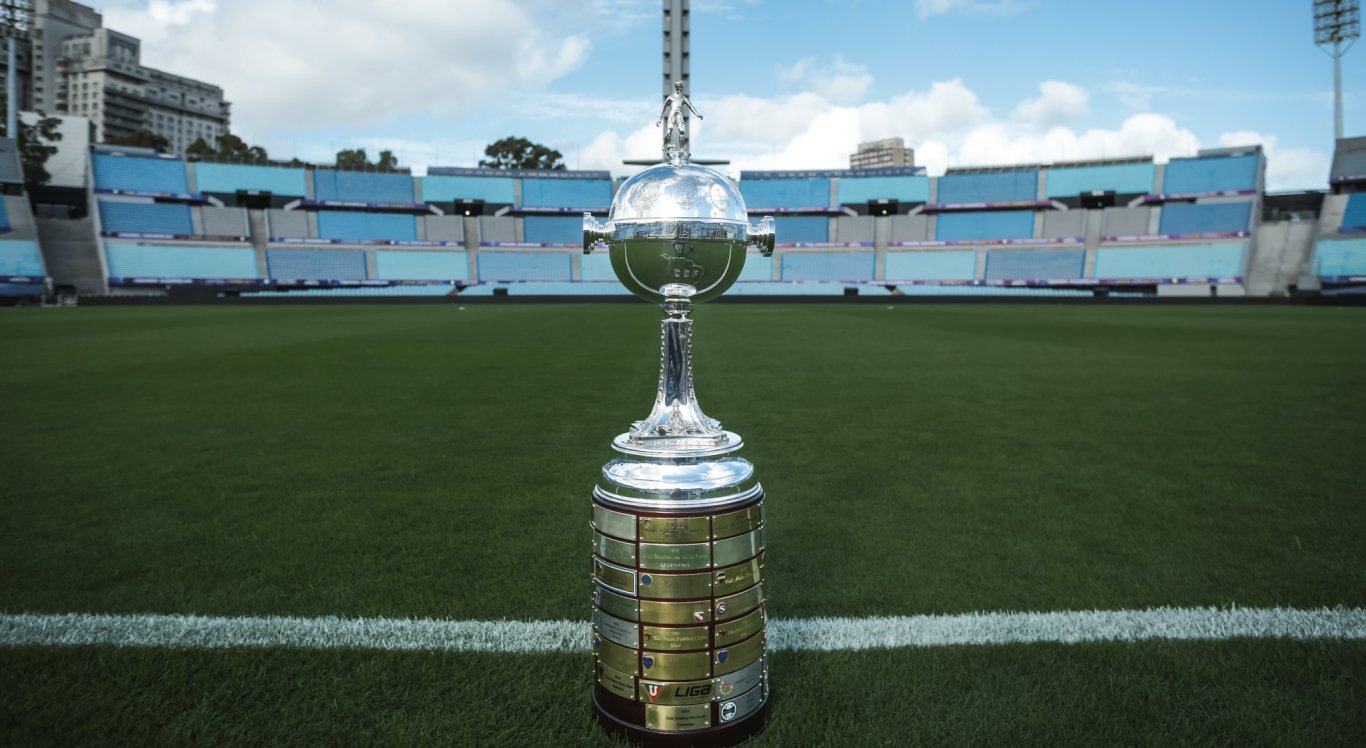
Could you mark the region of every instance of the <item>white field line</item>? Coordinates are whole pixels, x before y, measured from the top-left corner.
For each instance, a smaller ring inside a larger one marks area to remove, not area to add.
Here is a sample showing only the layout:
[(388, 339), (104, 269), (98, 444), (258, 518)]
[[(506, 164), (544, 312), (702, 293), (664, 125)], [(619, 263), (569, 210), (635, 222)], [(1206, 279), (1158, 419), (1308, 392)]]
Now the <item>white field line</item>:
[[(216, 617), (185, 615), (0, 614), (0, 647), (55, 646), (96, 646), (201, 649), (252, 648), (339, 649), (514, 653), (589, 652), (590, 625), (582, 621), (478, 621), (374, 618)], [(770, 648), (778, 650), (833, 651), (887, 648), (1030, 643), (1133, 642), (1156, 640), (1221, 640), (1239, 638), (1329, 639), (1366, 639), (1366, 608), (1163, 608), (1143, 610), (1089, 611), (1034, 613), (985, 613), (891, 617), (784, 619), (769, 621)]]

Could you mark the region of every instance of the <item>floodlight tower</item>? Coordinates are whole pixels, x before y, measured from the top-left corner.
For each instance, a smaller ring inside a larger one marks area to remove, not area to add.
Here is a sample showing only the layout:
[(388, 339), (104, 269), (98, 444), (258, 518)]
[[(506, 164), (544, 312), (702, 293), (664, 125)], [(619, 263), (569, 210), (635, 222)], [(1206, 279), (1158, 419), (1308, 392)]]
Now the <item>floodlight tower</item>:
[(684, 95), (689, 95), (689, 0), (663, 0), (663, 96), (666, 98), (673, 93), (673, 83), (682, 82)]
[(3, 37), (7, 51), (6, 60), (6, 136), (18, 139), (17, 121), (19, 104), (18, 99), (17, 48), (20, 41), (28, 38), (32, 8), (30, 0), (0, 0), (0, 37)]
[(1331, 56), (1334, 62), (1334, 88), (1335, 140), (1343, 137), (1341, 58), (1360, 34), (1360, 11), (1359, 0), (1313, 0), (1315, 43)]

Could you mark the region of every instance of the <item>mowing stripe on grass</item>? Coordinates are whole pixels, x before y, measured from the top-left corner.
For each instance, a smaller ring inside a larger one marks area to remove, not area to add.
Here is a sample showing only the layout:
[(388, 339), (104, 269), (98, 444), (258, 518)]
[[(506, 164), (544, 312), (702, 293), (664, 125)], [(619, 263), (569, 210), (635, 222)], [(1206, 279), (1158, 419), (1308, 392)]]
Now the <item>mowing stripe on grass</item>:
[[(180, 615), (107, 615), (73, 614), (0, 614), (0, 646), (96, 646), (208, 649), (260, 647), (520, 653), (589, 651), (589, 624), (579, 621), (459, 621), (426, 619), (251, 617), (215, 617)], [(1137, 641), (1166, 639), (1217, 640), (1237, 638), (1366, 639), (1366, 608), (1301, 609), (1281, 608), (1163, 608), (1145, 610), (1083, 611), (1036, 613), (982, 613), (936, 616), (786, 619), (770, 621), (770, 644), (774, 649), (830, 651), (884, 648), (1052, 642)]]

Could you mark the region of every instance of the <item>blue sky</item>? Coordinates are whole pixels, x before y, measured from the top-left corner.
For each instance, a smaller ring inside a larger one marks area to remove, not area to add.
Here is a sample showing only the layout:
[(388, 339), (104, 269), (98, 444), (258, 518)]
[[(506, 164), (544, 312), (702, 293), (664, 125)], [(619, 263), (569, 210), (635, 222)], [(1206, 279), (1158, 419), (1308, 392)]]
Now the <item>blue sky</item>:
[[(827, 168), (843, 166), (858, 140), (904, 137), (933, 174), (951, 165), (1058, 161), (1124, 155), (1186, 156), (1203, 147), (1261, 142), (1268, 150), (1271, 188), (1323, 188), (1332, 151), (1331, 62), (1313, 43), (1309, 0), (1218, 0), (1130, 3), (1060, 0), (692, 0), (692, 94), (706, 120), (695, 129), (694, 153), (732, 159), (733, 168)], [(219, 83), (234, 105), (233, 130), (277, 155), (324, 162), (340, 147), (392, 148), (419, 171), (430, 165), (472, 165), (489, 141), (515, 133), (558, 147), (571, 167), (621, 169), (620, 158), (657, 155), (661, 62), (660, 3), (655, 0), (147, 0), (105, 0), (106, 25), (144, 38), (144, 63)], [(1347, 135), (1366, 133), (1366, 48), (1349, 52), (1344, 61)]]

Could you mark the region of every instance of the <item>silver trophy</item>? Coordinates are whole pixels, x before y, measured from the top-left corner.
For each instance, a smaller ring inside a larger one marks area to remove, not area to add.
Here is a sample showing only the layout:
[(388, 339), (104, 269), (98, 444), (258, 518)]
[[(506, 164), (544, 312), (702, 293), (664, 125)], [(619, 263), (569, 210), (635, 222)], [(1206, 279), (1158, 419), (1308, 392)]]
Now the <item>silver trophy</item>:
[(606, 223), (584, 214), (584, 253), (607, 249), (617, 278), (637, 296), (661, 306), (661, 368), (655, 400), (649, 415), (612, 440), (619, 457), (608, 462), (593, 493), (593, 543), (595, 706), (601, 724), (636, 741), (731, 745), (758, 733), (766, 723), (769, 692), (766, 652), (763, 490), (749, 461), (738, 455), (743, 440), (701, 411), (692, 377), (692, 304), (718, 297), (738, 279), (750, 247), (770, 257), (776, 240), (771, 216), (751, 225), (740, 190), (719, 171), (689, 163), (686, 109), (701, 118), (677, 84), (656, 125), (664, 125), (664, 161), (629, 178), (616, 194)]

